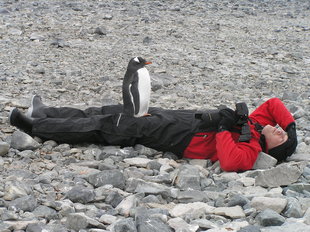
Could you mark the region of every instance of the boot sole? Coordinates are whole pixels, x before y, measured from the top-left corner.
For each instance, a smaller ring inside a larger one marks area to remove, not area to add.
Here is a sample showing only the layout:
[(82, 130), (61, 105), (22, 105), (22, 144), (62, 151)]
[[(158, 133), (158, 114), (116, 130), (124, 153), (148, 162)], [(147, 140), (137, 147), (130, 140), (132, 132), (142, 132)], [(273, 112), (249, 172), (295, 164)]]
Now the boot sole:
[(10, 112), (8, 117), (9, 119), (9, 121), (10, 125), (15, 126), (13, 122), (14, 121), (13, 117), (16, 117), (17, 112), (18, 114), (18, 109), (17, 108), (13, 108)]
[(37, 96), (41, 101), (41, 97), (38, 95), (33, 95), (32, 97), (31, 104), (26, 113), (24, 114), (28, 117), (31, 118), (33, 118), (34, 104), (34, 100)]

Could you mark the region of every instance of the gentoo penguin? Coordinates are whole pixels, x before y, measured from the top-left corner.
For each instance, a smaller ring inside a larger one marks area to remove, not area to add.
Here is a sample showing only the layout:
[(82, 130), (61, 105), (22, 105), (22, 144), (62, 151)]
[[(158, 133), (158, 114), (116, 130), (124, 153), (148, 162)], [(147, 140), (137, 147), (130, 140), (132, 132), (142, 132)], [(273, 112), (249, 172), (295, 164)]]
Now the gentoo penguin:
[(129, 115), (136, 117), (146, 116), (148, 111), (150, 97), (151, 87), (151, 82), (149, 72), (144, 66), (151, 63), (140, 57), (135, 57), (130, 60), (123, 81), (122, 89), (124, 110), (123, 109), (124, 114)]

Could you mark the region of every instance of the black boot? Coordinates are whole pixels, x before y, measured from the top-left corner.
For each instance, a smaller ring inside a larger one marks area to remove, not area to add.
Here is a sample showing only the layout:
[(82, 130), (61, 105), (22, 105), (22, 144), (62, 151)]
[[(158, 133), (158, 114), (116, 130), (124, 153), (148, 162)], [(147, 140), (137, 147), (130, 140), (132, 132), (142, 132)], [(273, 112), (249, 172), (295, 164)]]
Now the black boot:
[(30, 118), (26, 116), (22, 113), (16, 108), (14, 108), (10, 113), (9, 117), (9, 121), (11, 125), (16, 127), (25, 132), (29, 134), (31, 134), (32, 130), (33, 123), (33, 119)]
[(31, 102), (31, 104), (27, 112), (26, 111), (26, 116), (30, 118), (41, 118), (45, 117), (45, 114), (43, 113), (43, 109), (47, 106), (43, 104), (42, 101), (41, 97), (38, 95), (33, 95)]

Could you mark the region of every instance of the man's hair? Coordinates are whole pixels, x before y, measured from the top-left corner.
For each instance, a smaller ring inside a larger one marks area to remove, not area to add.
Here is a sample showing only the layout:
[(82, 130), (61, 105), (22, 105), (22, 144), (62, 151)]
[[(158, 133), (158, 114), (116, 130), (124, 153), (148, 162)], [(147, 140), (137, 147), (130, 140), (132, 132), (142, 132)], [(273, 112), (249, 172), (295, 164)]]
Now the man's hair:
[(295, 151), (298, 143), (297, 140), (296, 129), (296, 125), (293, 121), (293, 123), (289, 124), (286, 129), (288, 137), (287, 141), (280, 145), (268, 150), (268, 154), (275, 158), (279, 161), (283, 161), (287, 159), (286, 158), (292, 155)]

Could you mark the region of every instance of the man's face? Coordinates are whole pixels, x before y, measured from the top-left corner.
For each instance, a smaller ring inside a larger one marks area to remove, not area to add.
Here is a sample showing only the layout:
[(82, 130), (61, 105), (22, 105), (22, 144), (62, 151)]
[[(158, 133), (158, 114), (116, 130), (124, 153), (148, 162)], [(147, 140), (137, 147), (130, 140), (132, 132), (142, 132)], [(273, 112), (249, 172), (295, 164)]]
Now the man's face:
[(265, 137), (268, 148), (268, 150), (280, 145), (287, 141), (288, 137), (287, 133), (280, 127), (278, 128), (274, 127), (270, 125), (267, 125), (263, 128), (262, 133)]

